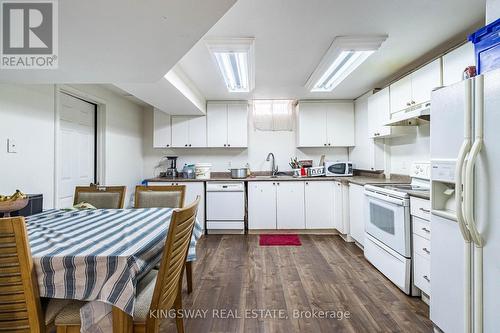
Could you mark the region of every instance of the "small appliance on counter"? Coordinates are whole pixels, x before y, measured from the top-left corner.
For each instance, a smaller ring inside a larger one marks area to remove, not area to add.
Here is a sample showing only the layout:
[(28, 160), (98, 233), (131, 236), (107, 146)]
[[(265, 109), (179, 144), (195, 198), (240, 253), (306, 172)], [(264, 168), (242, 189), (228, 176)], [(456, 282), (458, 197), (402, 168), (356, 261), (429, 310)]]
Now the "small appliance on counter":
[(352, 162), (344, 161), (346, 162), (340, 162), (326, 161), (324, 162), (325, 166), (325, 172), (326, 176), (353, 176), (353, 166)]
[(183, 168), (182, 174), (183, 178), (188, 179), (195, 179), (196, 174), (195, 173), (195, 168), (194, 164), (185, 164)]
[(196, 163), (195, 166), (195, 178), (198, 179), (210, 179), (211, 177), (211, 170), (212, 164), (210, 163)]
[(317, 167), (313, 167), (307, 168), (307, 176), (310, 177), (314, 177), (325, 176), (325, 169), (323, 166), (319, 166)]
[(176, 178), (180, 175), (179, 174), (177, 170), (177, 156), (166, 156), (168, 164), (169, 164), (165, 173), (165, 177), (170, 178)]

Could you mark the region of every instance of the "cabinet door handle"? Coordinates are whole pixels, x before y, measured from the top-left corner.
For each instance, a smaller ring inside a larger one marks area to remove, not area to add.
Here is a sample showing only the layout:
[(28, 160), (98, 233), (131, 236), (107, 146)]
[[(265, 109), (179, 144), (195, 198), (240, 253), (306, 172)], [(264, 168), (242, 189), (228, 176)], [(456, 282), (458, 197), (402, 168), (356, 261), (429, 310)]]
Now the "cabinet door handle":
[(423, 277), (426, 281), (430, 283), (430, 278), (426, 275), (423, 276)]
[(425, 213), (430, 213), (430, 210), (426, 209), (421, 207), (420, 209), (419, 207), (419, 210)]
[(423, 227), (420, 229), (427, 233), (428, 233), (432, 232), (427, 228)]
[(430, 255), (430, 251), (425, 247), (421, 249), (426, 253)]
[(189, 146), (187, 145), (189, 144), (185, 144), (185, 147)]
[(407, 106), (411, 106), (411, 103), (409, 102), (406, 103)]
[(166, 147), (170, 147), (170, 144), (167, 144)]
[(326, 144), (325, 142), (324, 146), (328, 145)]
[(190, 147), (193, 145), (189, 144), (189, 148)]
[(224, 144), (224, 147), (226, 147), (226, 144)]
[(277, 184), (273, 182), (273, 185), (275, 185)]
[(229, 144), (226, 146), (230, 147), (232, 145)]
[(307, 182), (304, 184), (309, 185), (309, 183)]
[(329, 144), (328, 142), (328, 146), (331, 146), (330, 142)]
[(412, 100), (411, 103), (411, 104), (415, 104), (416, 102)]

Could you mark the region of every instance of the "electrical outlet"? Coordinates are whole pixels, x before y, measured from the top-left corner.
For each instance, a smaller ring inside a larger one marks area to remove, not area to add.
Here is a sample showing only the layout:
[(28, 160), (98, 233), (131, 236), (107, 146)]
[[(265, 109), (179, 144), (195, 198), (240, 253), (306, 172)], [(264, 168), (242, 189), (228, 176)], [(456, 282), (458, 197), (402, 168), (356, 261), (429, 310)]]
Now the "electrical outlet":
[(16, 143), (14, 139), (7, 139), (7, 152), (10, 153), (17, 153), (17, 147)]

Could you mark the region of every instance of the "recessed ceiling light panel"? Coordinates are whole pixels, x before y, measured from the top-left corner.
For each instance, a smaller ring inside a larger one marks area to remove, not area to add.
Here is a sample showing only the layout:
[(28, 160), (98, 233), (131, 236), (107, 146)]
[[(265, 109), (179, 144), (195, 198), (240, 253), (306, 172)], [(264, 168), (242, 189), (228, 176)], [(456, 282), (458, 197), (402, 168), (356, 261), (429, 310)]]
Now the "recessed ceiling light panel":
[(255, 81), (254, 76), (254, 38), (232, 38), (230, 39), (210, 39), (206, 40), (207, 46), (215, 62), (229, 92), (249, 92), (253, 90)]
[(358, 67), (372, 54), (376, 51), (387, 38), (387, 34), (382, 36), (368, 36), (336, 37), (328, 50), (315, 70), (311, 75), (305, 85), (311, 92), (330, 92)]

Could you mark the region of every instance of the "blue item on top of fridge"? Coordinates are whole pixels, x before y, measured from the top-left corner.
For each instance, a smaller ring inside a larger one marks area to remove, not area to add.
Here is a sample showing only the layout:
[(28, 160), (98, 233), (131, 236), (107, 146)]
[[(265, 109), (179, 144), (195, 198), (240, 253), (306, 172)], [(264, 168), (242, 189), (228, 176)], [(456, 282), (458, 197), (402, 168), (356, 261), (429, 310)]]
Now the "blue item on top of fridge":
[(497, 20), (469, 35), (468, 40), (474, 44), (476, 62), (477, 72), (478, 75), (495, 69), (500, 67), (500, 19)]

